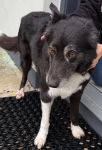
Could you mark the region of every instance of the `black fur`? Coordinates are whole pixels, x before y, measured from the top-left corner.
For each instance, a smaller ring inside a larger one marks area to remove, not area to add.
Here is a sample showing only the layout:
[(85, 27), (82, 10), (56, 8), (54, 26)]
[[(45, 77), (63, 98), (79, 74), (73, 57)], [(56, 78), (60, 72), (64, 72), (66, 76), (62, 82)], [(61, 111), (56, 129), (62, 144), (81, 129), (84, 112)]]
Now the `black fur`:
[(89, 80), (88, 80), (82, 83), (82, 90), (79, 91), (70, 96), (70, 119), (74, 126), (75, 124), (77, 127), (78, 123), (79, 125), (78, 120), (79, 106), (80, 100), (83, 93), (83, 91), (86, 85), (88, 84)]
[[(15, 52), (19, 51), (21, 55), (21, 66), (23, 71), (23, 75), (20, 88), (24, 87), (26, 82), (28, 73), (31, 67), (32, 61), (34, 62), (40, 82), (41, 86), (40, 95), (42, 101), (47, 103), (51, 101), (51, 97), (47, 95), (48, 89), (49, 91), (49, 86), (56, 88), (60, 85), (61, 81), (64, 79), (68, 80), (71, 75), (75, 72), (82, 74), (82, 75), (86, 73), (92, 62), (96, 57), (96, 51), (97, 45), (99, 38), (99, 34), (92, 21), (84, 18), (74, 16), (70, 17), (60, 13), (56, 7), (51, 3), (50, 7), (52, 11), (52, 18), (49, 13), (39, 12), (30, 13), (26, 16), (22, 18), (18, 36), (18, 41), (17, 38), (12, 38), (11, 47), (8, 47), (8, 44), (6, 45), (7, 42), (3, 42), (7, 40), (10, 46), (9, 38), (6, 38), (6, 35), (0, 37), (0, 46), (9, 50), (15, 51)], [(82, 83), (82, 90), (75, 93), (70, 96), (71, 110), (71, 120), (74, 125), (78, 125), (78, 114), (79, 102), (84, 89), (87, 84), (89, 80), (88, 80)], [(76, 55), (73, 59), (69, 57), (71, 51), (76, 53)], [(43, 41), (40, 39), (43, 34), (45, 37)], [(49, 53), (51, 49), (55, 53), (53, 54)], [(46, 83), (46, 73), (48, 74), (48, 78)], [(66, 54), (64, 54), (65, 48), (66, 50)], [(67, 62), (66, 57), (68, 60)], [(16, 43), (15, 40), (13, 40), (16, 39)]]

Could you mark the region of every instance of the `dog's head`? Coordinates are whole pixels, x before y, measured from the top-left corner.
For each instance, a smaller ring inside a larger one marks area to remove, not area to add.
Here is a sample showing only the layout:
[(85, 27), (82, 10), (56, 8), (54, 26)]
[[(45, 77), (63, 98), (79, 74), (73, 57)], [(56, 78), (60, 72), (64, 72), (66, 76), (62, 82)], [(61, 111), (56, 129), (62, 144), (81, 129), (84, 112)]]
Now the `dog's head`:
[(46, 42), (47, 42), (49, 59), (49, 69), (47, 73), (47, 84), (52, 87), (60, 87), (64, 85), (71, 75), (75, 72), (81, 73), (82, 74), (87, 71), (87, 70), (90, 66), (92, 62), (96, 57), (96, 52), (99, 34), (92, 21), (84, 18), (74, 16), (70, 17), (68, 17), (58, 11), (57, 7), (52, 4), (51, 3), (50, 8), (52, 12), (52, 17), (44, 34)]

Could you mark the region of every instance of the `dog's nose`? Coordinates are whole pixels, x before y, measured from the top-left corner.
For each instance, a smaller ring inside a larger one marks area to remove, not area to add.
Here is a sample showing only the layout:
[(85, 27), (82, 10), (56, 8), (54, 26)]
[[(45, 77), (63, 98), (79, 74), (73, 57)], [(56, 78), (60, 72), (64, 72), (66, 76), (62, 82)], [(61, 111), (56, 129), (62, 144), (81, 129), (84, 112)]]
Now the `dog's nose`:
[(56, 88), (59, 86), (59, 82), (58, 79), (48, 79), (47, 84), (49, 87)]

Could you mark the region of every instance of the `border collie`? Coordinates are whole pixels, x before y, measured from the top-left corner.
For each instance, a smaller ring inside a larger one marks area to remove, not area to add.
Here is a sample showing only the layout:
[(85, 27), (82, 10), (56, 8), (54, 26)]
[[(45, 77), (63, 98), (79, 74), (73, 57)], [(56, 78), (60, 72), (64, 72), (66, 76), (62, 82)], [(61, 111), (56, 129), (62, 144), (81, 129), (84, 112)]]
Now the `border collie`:
[(41, 87), (40, 88), (40, 96), (42, 107), (42, 116), (40, 128), (38, 135), (35, 139), (34, 143), (37, 147), (39, 149), (43, 147), (46, 141), (47, 136), (49, 127), (49, 120), (51, 108), (53, 102), (55, 97), (61, 96), (62, 99), (70, 97), (70, 110), (71, 128), (72, 134), (74, 137), (79, 139), (85, 135), (83, 131), (78, 124), (78, 114), (79, 104), (83, 91), (89, 80), (92, 74), (91, 71), (87, 71), (90, 66), (92, 62), (96, 57), (96, 53), (97, 45), (99, 38), (99, 34), (92, 21), (85, 18), (74, 16), (67, 16), (60, 13), (55, 5), (51, 3), (50, 7), (52, 14), (47, 13), (43, 12), (34, 12), (29, 14), (22, 18), (20, 27), (19, 32), (17, 37), (9, 37), (3, 33), (0, 37), (0, 46), (5, 49), (11, 51), (18, 52), (20, 53), (21, 65), (23, 73), (20, 88), (16, 95), (16, 98), (19, 99), (24, 96), (24, 88), (27, 78), (28, 73), (33, 63), (35, 65), (36, 71), (38, 75)]

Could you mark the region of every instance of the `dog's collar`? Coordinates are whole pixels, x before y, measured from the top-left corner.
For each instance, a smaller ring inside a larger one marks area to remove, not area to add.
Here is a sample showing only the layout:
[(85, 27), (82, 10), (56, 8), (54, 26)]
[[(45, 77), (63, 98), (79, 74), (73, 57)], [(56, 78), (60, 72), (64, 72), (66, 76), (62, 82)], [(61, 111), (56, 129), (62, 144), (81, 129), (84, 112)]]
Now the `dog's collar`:
[(41, 35), (41, 40), (43, 41), (45, 37), (44, 34), (42, 37)]

